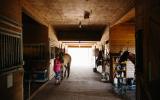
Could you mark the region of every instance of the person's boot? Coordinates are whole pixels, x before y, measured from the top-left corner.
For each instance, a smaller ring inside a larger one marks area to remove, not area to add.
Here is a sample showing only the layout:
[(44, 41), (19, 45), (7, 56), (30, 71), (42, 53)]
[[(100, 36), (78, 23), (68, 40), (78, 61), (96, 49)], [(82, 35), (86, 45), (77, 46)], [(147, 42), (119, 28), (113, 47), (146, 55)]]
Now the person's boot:
[(55, 84), (56, 86), (59, 82), (57, 79), (55, 82)]

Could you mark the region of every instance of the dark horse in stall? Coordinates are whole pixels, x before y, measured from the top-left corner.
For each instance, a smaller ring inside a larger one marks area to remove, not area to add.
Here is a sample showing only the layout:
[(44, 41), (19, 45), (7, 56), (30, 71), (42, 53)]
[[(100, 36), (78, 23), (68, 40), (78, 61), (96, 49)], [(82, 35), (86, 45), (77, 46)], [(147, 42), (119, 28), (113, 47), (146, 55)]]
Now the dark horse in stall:
[[(125, 51), (121, 54), (118, 62), (120, 63), (128, 60), (126, 59), (129, 59), (135, 66), (135, 54), (132, 53), (127, 50)], [(133, 83), (131, 81), (135, 79), (131, 78), (127, 78), (127, 84), (130, 85)]]
[(103, 52), (100, 50), (96, 59), (95, 63), (96, 65), (94, 69), (93, 67), (93, 71), (96, 72), (97, 72), (97, 70), (98, 66), (102, 65), (103, 59)]
[(97, 68), (99, 65), (102, 65), (103, 57), (103, 51), (99, 51), (98, 58), (97, 56), (96, 63)]
[(120, 54), (119, 63), (126, 61), (127, 61), (128, 58), (135, 66), (135, 54), (132, 53), (127, 50), (126, 51), (125, 50), (121, 56)]
[(98, 65), (99, 67), (101, 64), (102, 68), (102, 72), (105, 72), (106, 67), (105, 69), (105, 67), (109, 62), (110, 61), (109, 54), (104, 54), (103, 50), (100, 50), (96, 59), (96, 65), (94, 69), (94, 72), (97, 72)]

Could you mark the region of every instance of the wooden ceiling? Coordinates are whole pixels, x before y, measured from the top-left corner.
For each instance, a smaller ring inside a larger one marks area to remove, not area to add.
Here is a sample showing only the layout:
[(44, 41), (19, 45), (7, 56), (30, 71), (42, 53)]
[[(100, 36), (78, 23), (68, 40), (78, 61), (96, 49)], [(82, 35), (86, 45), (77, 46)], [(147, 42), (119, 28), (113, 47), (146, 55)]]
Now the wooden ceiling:
[[(136, 0), (26, 0), (33, 8), (39, 12), (39, 13), (44, 19), (49, 24), (53, 25), (54, 28), (57, 28), (58, 31), (55, 32), (61, 32), (57, 34), (61, 34), (61, 35), (57, 35), (60, 40), (60, 38), (63, 39), (67, 37), (61, 37), (63, 30), (65, 34), (66, 33), (70, 32), (68, 31), (74, 32), (72, 31), (77, 30), (73, 33), (77, 32), (79, 33), (84, 32), (81, 30), (86, 30), (89, 32), (93, 32), (91, 31), (97, 32), (98, 35), (100, 33), (98, 32), (103, 32), (104, 28), (104, 26), (112, 25), (113, 24), (117, 21), (125, 14), (134, 7), (135, 1)], [(78, 27), (79, 23), (89, 29), (81, 29)], [(87, 36), (81, 37), (86, 39), (83, 40), (87, 40), (87, 38), (90, 34)], [(66, 27), (67, 25), (68, 27), (67, 32), (65, 31), (67, 30), (62, 28)], [(73, 37), (69, 37), (73, 40), (77, 39), (74, 37)], [(74, 28), (71, 26), (78, 26), (77, 27), (75, 30), (75, 27)], [(103, 34), (101, 33), (99, 36), (100, 36)]]

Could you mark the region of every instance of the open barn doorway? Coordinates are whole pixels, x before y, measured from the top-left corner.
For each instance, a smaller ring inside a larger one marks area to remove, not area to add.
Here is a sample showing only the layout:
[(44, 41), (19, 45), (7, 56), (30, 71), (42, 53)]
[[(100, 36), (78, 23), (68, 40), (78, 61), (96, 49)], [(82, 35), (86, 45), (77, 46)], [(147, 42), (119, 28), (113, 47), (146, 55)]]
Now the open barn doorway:
[(93, 57), (93, 55), (92, 48), (68, 48), (68, 52), (71, 56), (72, 57), (72, 61), (71, 66), (74, 66), (79, 67), (77, 66), (84, 67), (94, 67), (92, 65), (94, 64)]
[(94, 73), (96, 73), (99, 75), (99, 80), (103, 81), (101, 82), (105, 82), (109, 81), (109, 68), (110, 68), (108, 64), (106, 62), (103, 66), (101, 65), (97, 66), (96, 70), (97, 68), (97, 71), (96, 72), (94, 71), (96, 64), (95, 49), (91, 47), (89, 48), (80, 47), (76, 48), (68, 48), (68, 53), (71, 55), (72, 59), (71, 68), (72, 66), (71, 70), (79, 69), (79, 71), (85, 70), (89, 70)]

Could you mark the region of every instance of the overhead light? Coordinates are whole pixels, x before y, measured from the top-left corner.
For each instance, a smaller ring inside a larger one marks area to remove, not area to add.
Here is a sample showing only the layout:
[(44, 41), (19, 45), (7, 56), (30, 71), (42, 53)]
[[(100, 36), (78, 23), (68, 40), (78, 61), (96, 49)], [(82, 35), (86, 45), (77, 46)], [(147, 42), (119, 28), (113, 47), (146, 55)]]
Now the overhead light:
[(82, 28), (82, 24), (80, 20), (79, 24), (79, 28)]

